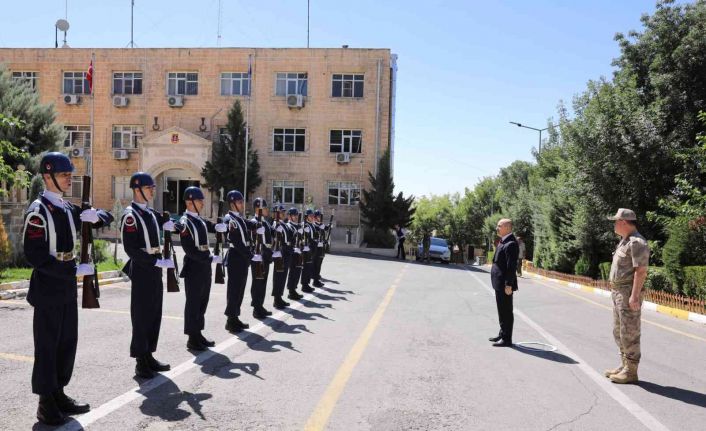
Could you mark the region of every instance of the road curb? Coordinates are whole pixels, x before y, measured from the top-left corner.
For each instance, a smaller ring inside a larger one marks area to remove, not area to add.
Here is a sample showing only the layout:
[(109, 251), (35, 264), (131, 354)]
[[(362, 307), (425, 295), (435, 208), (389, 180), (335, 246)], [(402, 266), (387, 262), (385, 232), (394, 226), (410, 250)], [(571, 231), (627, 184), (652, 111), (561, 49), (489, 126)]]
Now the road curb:
[[(704, 324), (706, 324), (706, 315), (704, 315), (657, 304), (649, 301), (643, 301), (643, 308), (649, 310), (668, 315), (682, 320), (686, 320)], [(525, 269), (525, 273), (536, 279), (549, 281), (575, 289), (594, 294), (606, 297), (611, 297), (611, 292), (602, 289), (580, 284), (551, 278), (539, 275)]]
[[(26, 297), (29, 287), (29, 280), (21, 280), (13, 282), (0, 284), (0, 300), (6, 300)], [(108, 285), (124, 281), (128, 279), (121, 271), (113, 270), (115, 271), (106, 271), (98, 273), (98, 277), (101, 286)], [(78, 288), (82, 289), (82, 280), (78, 279)]]

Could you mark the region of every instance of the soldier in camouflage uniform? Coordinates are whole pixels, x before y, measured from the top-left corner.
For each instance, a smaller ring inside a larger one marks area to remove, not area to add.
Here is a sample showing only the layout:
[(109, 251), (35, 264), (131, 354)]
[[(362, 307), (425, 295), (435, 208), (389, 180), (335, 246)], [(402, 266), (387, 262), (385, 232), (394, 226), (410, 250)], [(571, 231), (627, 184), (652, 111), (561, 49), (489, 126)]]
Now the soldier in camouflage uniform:
[(615, 221), (614, 230), (622, 238), (613, 255), (612, 265), (609, 278), (612, 292), (614, 325), (613, 334), (621, 354), (621, 365), (617, 368), (605, 371), (605, 376), (615, 383), (634, 383), (638, 381), (638, 366), (641, 355), (640, 349), (642, 292), (643, 285), (647, 275), (650, 251), (646, 240), (637, 230), (635, 213), (631, 210), (620, 208), (614, 217), (608, 219)]

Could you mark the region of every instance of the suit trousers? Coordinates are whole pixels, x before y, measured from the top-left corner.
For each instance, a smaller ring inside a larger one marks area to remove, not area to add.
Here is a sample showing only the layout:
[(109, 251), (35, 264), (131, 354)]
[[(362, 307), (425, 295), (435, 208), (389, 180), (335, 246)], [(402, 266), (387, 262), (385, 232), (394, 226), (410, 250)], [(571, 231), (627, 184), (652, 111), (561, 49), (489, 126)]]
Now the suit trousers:
[(76, 353), (78, 334), (78, 320), (77, 303), (75, 299), (73, 301), (62, 305), (35, 307), (33, 319), (34, 347), (34, 362), (32, 376), (32, 392), (41, 395), (48, 395), (68, 385), (73, 371)]
[(495, 295), (500, 327), (500, 335), (505, 342), (512, 342), (513, 327), (514, 323), (513, 304), (514, 291), (512, 295), (508, 295), (502, 290), (495, 290)]

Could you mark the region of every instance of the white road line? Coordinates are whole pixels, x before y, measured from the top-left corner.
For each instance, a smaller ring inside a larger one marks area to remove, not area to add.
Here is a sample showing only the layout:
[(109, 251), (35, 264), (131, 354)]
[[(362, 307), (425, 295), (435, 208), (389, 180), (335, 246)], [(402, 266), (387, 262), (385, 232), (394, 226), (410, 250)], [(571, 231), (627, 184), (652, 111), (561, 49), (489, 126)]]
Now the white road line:
[[(621, 391), (611, 382), (592, 368), (580, 357), (518, 309), (514, 307), (514, 313), (523, 320), (543, 337), (551, 344), (557, 347), (567, 355), (576, 361), (579, 369), (590, 378), (602, 389), (649, 429), (655, 431), (668, 431), (668, 428)], [(474, 272), (468, 271), (468, 273), (494, 296), (495, 294), (494, 290), (488, 285), (488, 281), (484, 281)]]
[[(118, 396), (85, 414), (80, 416), (58, 428), (57, 431), (79, 431), (91, 424), (112, 413), (133, 401), (142, 397), (149, 392), (202, 364), (218, 353), (221, 353), (234, 346), (245, 341), (253, 334), (265, 328), (270, 328), (263, 321), (248, 330), (251, 334), (241, 339), (237, 336), (232, 336), (214, 347), (180, 364), (169, 371), (161, 374), (139, 386), (132, 389)], [(275, 319), (287, 315), (286, 311), (279, 311), (267, 319)], [(295, 310), (304, 307), (304, 302), (300, 301), (287, 308)], [(308, 300), (315, 298), (312, 294), (306, 294), (303, 299)], [(279, 319), (285, 321), (289, 319)]]

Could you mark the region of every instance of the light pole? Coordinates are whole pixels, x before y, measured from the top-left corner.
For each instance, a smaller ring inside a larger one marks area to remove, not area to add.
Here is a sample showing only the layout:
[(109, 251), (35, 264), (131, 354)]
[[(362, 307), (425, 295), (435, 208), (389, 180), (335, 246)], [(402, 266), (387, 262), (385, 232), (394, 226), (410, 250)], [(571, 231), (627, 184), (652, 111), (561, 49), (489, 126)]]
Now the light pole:
[(542, 132), (548, 130), (548, 126), (547, 128), (540, 129), (521, 124), (521, 123), (510, 121), (510, 124), (513, 124), (519, 127), (534, 130), (539, 132), (539, 141), (538, 152), (541, 153), (542, 139)]

